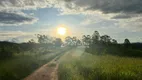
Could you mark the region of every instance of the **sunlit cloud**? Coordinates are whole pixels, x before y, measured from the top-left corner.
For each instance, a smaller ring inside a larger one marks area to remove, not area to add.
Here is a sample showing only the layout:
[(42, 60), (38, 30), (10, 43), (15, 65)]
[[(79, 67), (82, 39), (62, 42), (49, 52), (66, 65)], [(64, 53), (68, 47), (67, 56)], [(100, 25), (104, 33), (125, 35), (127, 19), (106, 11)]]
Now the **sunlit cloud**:
[(119, 20), (119, 22), (120, 23), (116, 24), (122, 28), (125, 28), (134, 32), (141, 31), (142, 31), (142, 22), (141, 24), (142, 20), (142, 17), (134, 17), (136, 18), (122, 20)]
[(20, 31), (0, 31), (0, 40), (8, 40), (14, 38), (15, 38), (26, 35), (31, 35), (31, 34)]
[[(35, 13), (31, 12), (30, 14), (23, 11), (37, 10), (37, 12), (39, 8), (44, 8), (55, 9), (58, 11), (57, 15), (61, 16), (61, 17), (66, 15), (68, 16), (77, 15), (82, 16), (85, 18), (83, 20), (79, 20), (78, 22), (80, 29), (83, 25), (83, 27), (87, 27), (85, 29), (89, 27), (97, 28), (108, 27), (116, 27), (129, 30), (130, 31), (142, 31), (141, 17), (142, 15), (142, 9), (141, 4), (142, 6), (142, 1), (140, 0), (130, 0), (132, 1), (124, 0), (0, 0), (0, 26), (17, 26), (27, 24), (33, 24), (41, 20), (37, 19), (39, 18), (39, 16), (35, 16)], [(53, 35), (54, 29), (51, 29), (47, 28), (45, 29), (41, 29), (36, 33), (45, 34), (49, 34)], [(74, 25), (74, 23), (69, 23), (74, 26), (78, 26), (78, 25)], [(50, 27), (54, 27), (55, 29), (55, 25)], [(75, 19), (77, 19), (76, 16)], [(59, 19), (56, 20), (59, 21)], [(76, 32), (74, 31), (73, 31), (74, 33)], [(17, 32), (18, 33), (20, 34), (21, 33)], [(4, 34), (2, 35), (7, 35), (5, 34)], [(48, 11), (47, 14), (48, 16)], [(56, 21), (55, 24), (56, 26)], [(58, 21), (57, 24), (58, 26)]]
[[(91, 0), (1, 0), (0, 3), (0, 11), (12, 11), (23, 10), (28, 10), (40, 8), (52, 8), (50, 7), (57, 8), (59, 10), (61, 15), (71, 15), (76, 14), (93, 15), (100, 15), (104, 17), (105, 18), (107, 17), (115, 19), (125, 19), (127, 18), (138, 17), (136, 16), (142, 13), (142, 7), (141, 9), (142, 1), (140, 0), (134, 0), (130, 1), (124, 0)], [(27, 19), (32, 21), (30, 22), (33, 23), (37, 21), (37, 19), (30, 19), (31, 17)], [(26, 20), (18, 24), (30, 24)], [(4, 23), (9, 25), (8, 22), (6, 22)], [(17, 15), (17, 13), (14, 14)], [(129, 15), (126, 15), (127, 14)], [(90, 21), (91, 23), (91, 20)]]

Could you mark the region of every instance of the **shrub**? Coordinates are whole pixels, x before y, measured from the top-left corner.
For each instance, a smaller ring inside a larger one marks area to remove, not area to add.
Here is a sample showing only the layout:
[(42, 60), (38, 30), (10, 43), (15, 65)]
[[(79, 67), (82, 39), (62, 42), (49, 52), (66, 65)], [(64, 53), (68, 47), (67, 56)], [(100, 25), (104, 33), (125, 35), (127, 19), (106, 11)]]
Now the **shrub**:
[(13, 52), (9, 50), (7, 50), (3, 48), (0, 50), (0, 59), (2, 59), (9, 58), (13, 56)]

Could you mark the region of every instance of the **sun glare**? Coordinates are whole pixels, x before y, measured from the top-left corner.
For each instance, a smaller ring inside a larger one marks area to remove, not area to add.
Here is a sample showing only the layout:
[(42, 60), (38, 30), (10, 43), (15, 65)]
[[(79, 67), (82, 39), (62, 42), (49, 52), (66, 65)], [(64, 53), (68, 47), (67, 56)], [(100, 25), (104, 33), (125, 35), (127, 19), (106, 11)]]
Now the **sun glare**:
[(62, 27), (59, 27), (57, 30), (58, 34), (61, 35), (65, 35), (66, 33), (66, 28)]

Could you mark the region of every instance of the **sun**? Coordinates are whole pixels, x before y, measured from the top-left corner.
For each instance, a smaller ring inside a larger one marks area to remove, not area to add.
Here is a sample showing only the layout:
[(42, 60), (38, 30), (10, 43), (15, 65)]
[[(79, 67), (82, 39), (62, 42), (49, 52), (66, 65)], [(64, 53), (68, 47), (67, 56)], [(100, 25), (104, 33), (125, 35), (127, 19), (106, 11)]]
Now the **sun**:
[(57, 29), (57, 33), (60, 35), (65, 35), (66, 33), (66, 28), (62, 27), (60, 27)]

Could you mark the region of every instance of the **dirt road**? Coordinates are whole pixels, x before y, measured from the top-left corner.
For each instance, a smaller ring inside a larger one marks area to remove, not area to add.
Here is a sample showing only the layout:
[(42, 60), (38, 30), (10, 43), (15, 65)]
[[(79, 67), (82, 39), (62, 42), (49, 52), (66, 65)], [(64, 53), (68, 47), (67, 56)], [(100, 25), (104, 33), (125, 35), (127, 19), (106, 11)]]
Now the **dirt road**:
[(75, 57), (76, 55), (76, 57), (81, 55), (82, 54), (84, 50), (74, 49), (72, 50), (71, 50), (67, 52), (63, 55), (59, 57), (54, 58), (53, 60), (41, 67), (30, 75), (24, 79), (22, 80), (58, 80), (58, 75), (57, 74), (59, 62), (62, 62), (60, 61), (64, 60), (64, 57), (65, 59), (67, 55), (70, 55)]
[(37, 70), (33, 73), (24, 79), (22, 80), (57, 80), (58, 79), (57, 74), (58, 62), (57, 64), (56, 58), (54, 59), (50, 62), (44, 65)]
[(59, 62), (58, 61), (60, 57), (62, 57), (62, 53), (63, 54), (66, 54), (67, 52), (63, 53), (62, 52), (61, 56), (59, 56), (58, 56), (48, 63), (44, 65), (38, 69), (30, 75), (24, 79), (22, 80), (58, 80), (58, 78), (57, 71)]

